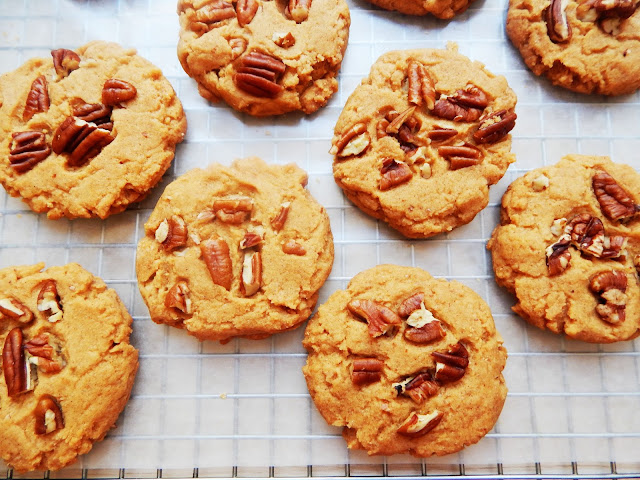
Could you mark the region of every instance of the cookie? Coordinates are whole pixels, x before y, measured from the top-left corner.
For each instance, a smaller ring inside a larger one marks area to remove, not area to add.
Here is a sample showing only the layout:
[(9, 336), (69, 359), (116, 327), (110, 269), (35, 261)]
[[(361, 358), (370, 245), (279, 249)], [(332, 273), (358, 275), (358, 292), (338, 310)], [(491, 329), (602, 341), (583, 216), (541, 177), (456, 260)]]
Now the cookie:
[(452, 453), (479, 441), (495, 424), (505, 401), (507, 390), (502, 373), (507, 355), (487, 304), (469, 288), (455, 281), (437, 280), (419, 268), (381, 265), (356, 275), (345, 290), (336, 291), (319, 309), (306, 328), (303, 343), (309, 354), (303, 370), (312, 399), (325, 420), (332, 426), (344, 426), (343, 435), (349, 448), (366, 450), (369, 455), (386, 455), (406, 453), (421, 457)]
[(568, 155), (556, 164), (531, 171), (513, 182), (503, 197), (500, 224), (494, 231), (487, 247), (491, 250), (496, 281), (516, 296), (517, 302), (513, 310), (534, 326), (588, 342), (606, 343), (632, 339), (640, 335), (640, 287), (638, 281), (640, 262), (640, 175), (629, 166), (612, 162), (606, 157)]
[(324, 105), (338, 89), (337, 76), (347, 44), (350, 24), (350, 14), (345, 0), (180, 0), (177, 5), (180, 18), (180, 39), (178, 45), (178, 56), (185, 72), (197, 82), (201, 96), (210, 101), (223, 100), (233, 108), (255, 116), (276, 115), (299, 110), (309, 115)]
[(0, 456), (18, 472), (37, 470), (58, 470), (74, 462), (78, 455), (84, 454), (112, 428), (129, 397), (138, 365), (138, 352), (129, 342), (132, 319), (114, 290), (107, 288), (104, 282), (75, 263), (43, 270), (44, 264), (0, 269), (0, 344), (2, 348), (2, 375), (0, 379)]
[(236, 336), (259, 338), (294, 328), (308, 318), (318, 299), (318, 291), (330, 273), (334, 255), (333, 244), (328, 215), (304, 188), (307, 180), (306, 173), (294, 165), (268, 165), (256, 157), (235, 161), (230, 167), (214, 164), (205, 170), (195, 169), (181, 176), (167, 187), (145, 226), (145, 237), (139, 241), (136, 264), (139, 287), (154, 322), (182, 328), (200, 340), (226, 340)]
[(371, 3), (387, 10), (398, 11), (405, 14), (414, 15), (425, 15), (430, 14), (441, 19), (450, 19), (456, 15), (465, 12), (472, 0), (378, 0), (367, 0)]
[(510, 153), (511, 139), (509, 132), (515, 125), (516, 96), (503, 77), (491, 74), (482, 65), (467, 58), (451, 48), (447, 50), (413, 50), (389, 52), (376, 61), (369, 74), (349, 97), (336, 125), (330, 153), (334, 154), (333, 172), (336, 181), (348, 198), (367, 214), (384, 221), (407, 237), (416, 238), (432, 236), (470, 222), (488, 203), (489, 186), (497, 182), (516, 158)]
[(73, 51), (65, 49), (52, 50), (50, 58), (33, 58), (17, 69), (0, 77), (0, 181), (10, 195), (20, 197), (36, 212), (46, 212), (49, 218), (105, 217), (122, 211), (130, 204), (141, 200), (161, 178), (173, 159), (176, 144), (182, 141), (186, 128), (186, 121), (181, 104), (171, 86), (159, 69), (130, 49), (124, 49), (116, 44), (95, 41)]
[(545, 75), (554, 84), (577, 92), (590, 94), (619, 95), (631, 93), (640, 88), (640, 4), (635, 0), (614, 0), (606, 2), (599, 0), (510, 0), (506, 28), (509, 37), (514, 45), (520, 52), (527, 66), (537, 75)]

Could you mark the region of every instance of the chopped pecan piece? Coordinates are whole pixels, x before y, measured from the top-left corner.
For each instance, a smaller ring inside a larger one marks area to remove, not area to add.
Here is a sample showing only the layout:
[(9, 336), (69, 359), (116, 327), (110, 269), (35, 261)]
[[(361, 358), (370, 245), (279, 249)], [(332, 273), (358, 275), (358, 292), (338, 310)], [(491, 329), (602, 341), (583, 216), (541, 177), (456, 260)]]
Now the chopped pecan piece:
[(24, 348), (27, 353), (26, 357), (28, 357), (27, 363), (34, 365), (40, 370), (45, 373), (57, 373), (61, 371), (63, 367), (61, 363), (54, 359), (54, 349), (49, 343), (49, 336), (46, 334), (42, 334), (34, 338), (24, 344)]
[(551, 0), (550, 4), (542, 13), (543, 18), (547, 26), (547, 33), (551, 41), (555, 43), (563, 43), (568, 41), (571, 37), (571, 27), (568, 21), (566, 12), (568, 0)]
[(279, 210), (277, 215), (270, 222), (272, 227), (274, 231), (278, 232), (282, 229), (287, 219), (289, 211), (290, 205), (291, 203), (287, 201), (282, 203)]
[(382, 138), (380, 134), (390, 135), (398, 141), (403, 152), (408, 154), (413, 152), (424, 142), (415, 135), (421, 128), (420, 122), (416, 117), (412, 115), (415, 107), (411, 107), (401, 113), (392, 110), (386, 114), (385, 118), (379, 122), (376, 128), (378, 139)]
[(471, 144), (465, 143), (464, 144), (455, 146), (446, 145), (438, 147), (438, 154), (450, 161), (450, 169), (455, 170), (480, 164), (483, 160), (483, 154), (481, 150)]
[(134, 99), (137, 95), (137, 90), (135, 86), (123, 80), (115, 79), (109, 79), (103, 84), (102, 97), (102, 104), (109, 106), (117, 105)]
[(427, 133), (428, 138), (433, 142), (440, 142), (448, 140), (454, 137), (459, 133), (455, 129), (440, 127), (435, 124), (433, 129)]
[(415, 106), (411, 106), (393, 118), (390, 122), (386, 129), (386, 134), (395, 134), (399, 133), (400, 128), (412, 117), (414, 112), (416, 108)]
[(240, 65), (236, 70), (233, 78), (237, 87), (245, 92), (258, 97), (276, 97), (284, 88), (276, 82), (283, 75), (286, 69), (286, 65), (280, 60), (272, 56), (254, 51), (244, 55), (239, 61)]
[(496, 143), (504, 139), (507, 135), (515, 126), (515, 122), (517, 115), (513, 112), (508, 112), (505, 110), (501, 110), (490, 115), (483, 120), (481, 120), (479, 128), (473, 133), (473, 138), (478, 144)]
[(54, 323), (63, 319), (63, 311), (57, 289), (56, 282), (50, 279), (44, 282), (39, 292), (37, 299), (37, 309), (45, 314), (49, 322)]
[(402, 322), (401, 318), (394, 312), (390, 309), (374, 301), (368, 300), (352, 300), (347, 304), (347, 308), (352, 314), (360, 319), (365, 320), (368, 324), (368, 330), (370, 335), (375, 338), (386, 334), (392, 331), (398, 325)]
[(43, 435), (52, 433), (65, 427), (61, 408), (56, 398), (48, 394), (43, 394), (40, 398), (34, 411), (35, 421), (35, 433), (38, 435)]
[(622, 236), (614, 236), (610, 237), (605, 237), (604, 242), (604, 247), (600, 258), (619, 258), (625, 256), (625, 248), (627, 244), (627, 239)]
[(229, 40), (229, 45), (231, 49), (232, 59), (234, 60), (239, 57), (243, 53), (244, 53), (247, 47), (247, 41), (242, 38), (233, 38)]
[(412, 412), (397, 430), (398, 433), (402, 435), (414, 438), (423, 436), (435, 428), (441, 421), (444, 415), (444, 414), (435, 409), (433, 412), (423, 415)]
[(558, 275), (566, 270), (570, 266), (571, 254), (569, 248), (571, 244), (569, 238), (562, 236), (559, 241), (553, 244), (546, 249), (546, 262), (550, 276)]
[(251, 197), (239, 195), (230, 195), (213, 201), (213, 210), (219, 220), (225, 223), (236, 224), (240, 224), (247, 220), (253, 209), (253, 200)]
[(178, 281), (167, 293), (164, 303), (166, 308), (171, 309), (176, 309), (183, 313), (188, 315), (192, 313), (192, 303), (189, 296), (190, 290), (186, 282), (184, 281)]
[(33, 82), (27, 97), (23, 114), (23, 121), (26, 122), (32, 118), (37, 113), (49, 111), (48, 110), (50, 106), (50, 101), (48, 93), (47, 81), (44, 75), (39, 75)]
[(441, 324), (425, 306), (423, 293), (418, 293), (404, 300), (399, 309), (399, 315), (403, 317), (407, 316), (407, 327), (403, 333), (404, 338), (415, 343), (424, 344), (443, 338), (446, 334)]
[(565, 228), (565, 233), (570, 233), (572, 242), (578, 249), (593, 256), (600, 257), (604, 249), (604, 244), (605, 238), (604, 231), (604, 227), (602, 223), (599, 219), (588, 214), (581, 214), (573, 217), (567, 224)]
[(353, 369), (351, 375), (352, 383), (358, 386), (373, 383), (379, 381), (382, 375), (382, 370), (384, 365), (382, 361), (376, 358), (358, 358), (353, 361)]
[(246, 232), (244, 237), (240, 244), (240, 249), (246, 249), (254, 247), (258, 245), (263, 242), (263, 235), (258, 233), (252, 232)]
[(228, 19), (236, 17), (236, 12), (233, 6), (233, 4), (222, 0), (215, 0), (198, 8), (194, 11), (189, 11), (188, 14), (190, 22), (190, 28), (199, 32), (207, 32), (218, 23)]
[(80, 58), (74, 51), (66, 49), (58, 49), (56, 50), (52, 50), (51, 53), (55, 70), (59, 78), (66, 77), (73, 71), (79, 68)]
[(415, 376), (410, 377), (401, 382), (392, 384), (398, 395), (404, 395), (408, 396), (418, 404), (422, 403), (427, 400), (427, 398), (436, 394), (439, 387), (437, 382), (433, 381), (431, 374), (427, 373), (421, 373)]
[(260, 289), (262, 280), (262, 265), (260, 252), (249, 250), (244, 253), (241, 283), (241, 289), (246, 297), (252, 296)]
[(30, 309), (14, 298), (2, 298), (0, 301), (0, 313), (7, 317), (24, 324), (31, 322), (34, 318), (34, 314)]
[(219, 238), (205, 240), (201, 242), (200, 246), (203, 258), (213, 281), (217, 285), (221, 286), (227, 290), (230, 290), (232, 282), (233, 276), (232, 264), (228, 245), (225, 240)]
[(164, 219), (157, 228), (155, 232), (155, 240), (160, 243), (166, 252), (171, 252), (186, 245), (188, 237), (188, 230), (185, 221), (179, 215), (174, 215), (168, 219)]
[(407, 318), (415, 311), (421, 308), (421, 305), (423, 305), (424, 299), (424, 293), (420, 292), (414, 294), (403, 301), (400, 305), (398, 311), (398, 315), (403, 318)]
[(285, 12), (286, 15), (297, 23), (301, 23), (308, 18), (310, 7), (311, 9), (312, 0), (289, 0)]
[(23, 132), (16, 132), (12, 133), (12, 144), (9, 157), (10, 165), (16, 172), (23, 173), (31, 169), (50, 155), (52, 149), (47, 145), (45, 134), (39, 131), (27, 131)]
[(388, 158), (384, 160), (380, 171), (381, 175), (380, 186), (380, 191), (385, 191), (399, 185), (407, 182), (412, 178), (413, 174), (409, 166), (405, 163), (392, 158)]
[(592, 184), (595, 195), (604, 215), (609, 219), (613, 221), (626, 221), (632, 218), (640, 212), (640, 205), (636, 204), (634, 200), (616, 181), (611, 175), (604, 171), (600, 171), (593, 176)]
[(489, 103), (489, 99), (485, 93), (477, 87), (473, 85), (468, 85), (465, 89), (457, 90), (455, 94), (451, 96), (442, 95), (436, 103), (433, 110), (433, 114), (441, 118), (459, 122), (472, 122), (478, 120)]
[(9, 331), (4, 343), (3, 352), (3, 366), (5, 383), (7, 387), (7, 393), (9, 397), (14, 397), (31, 389), (30, 380), (30, 370), (26, 362), (23, 347), (23, 338), (22, 331), (16, 327)]
[(282, 251), (286, 254), (290, 254), (298, 256), (302, 256), (306, 255), (306, 250), (301, 244), (294, 240), (290, 238), (282, 247)]
[(448, 349), (446, 353), (438, 352), (434, 352), (430, 355), (436, 360), (436, 369), (434, 377), (437, 382), (444, 383), (453, 382), (458, 380), (464, 376), (469, 362), (469, 358), (468, 351), (461, 343), (457, 343)]
[(420, 106), (424, 103), (428, 110), (434, 110), (436, 93), (434, 83), (423, 64), (416, 61), (410, 61), (408, 68), (408, 102)]
[(258, 0), (237, 0), (236, 7), (237, 17), (239, 25), (242, 27), (249, 24), (254, 18), (259, 6)]
[(358, 155), (365, 151), (370, 143), (369, 135), (367, 132), (367, 125), (363, 123), (357, 123), (351, 127), (339, 138), (335, 142), (328, 153), (340, 157), (344, 157)]
[(290, 48), (295, 45), (296, 41), (295, 38), (291, 32), (283, 33), (279, 33), (277, 32), (272, 35), (272, 39), (274, 43), (278, 46), (282, 48)]
[(626, 292), (627, 284), (627, 275), (622, 271), (614, 270), (601, 272), (592, 277), (589, 284), (590, 290), (599, 295), (599, 299), (601, 303), (596, 306), (596, 313), (602, 320), (615, 325), (622, 323), (625, 319), (625, 313), (627, 298)]
[(113, 123), (111, 119), (112, 107), (101, 104), (90, 104), (82, 103), (74, 106), (73, 111), (74, 116), (89, 123), (92, 123), (101, 128), (112, 131), (113, 127)]
[(426, 344), (443, 338), (446, 334), (442, 326), (441, 322), (434, 318), (432, 320), (416, 327), (412, 326), (408, 326), (403, 333), (404, 338), (414, 343), (421, 344)]
[(71, 116), (70, 116), (59, 126), (54, 134), (52, 145), (53, 151), (58, 154), (67, 153), (69, 154), (68, 162), (70, 166), (79, 166), (83, 165), (92, 158), (99, 154), (103, 148), (114, 140), (114, 137), (109, 130), (97, 126)]
[(635, 13), (635, 12), (640, 6), (637, 0), (595, 0), (593, 3), (594, 8), (602, 18), (613, 17), (617, 17), (620, 19), (624, 19), (628, 18)]

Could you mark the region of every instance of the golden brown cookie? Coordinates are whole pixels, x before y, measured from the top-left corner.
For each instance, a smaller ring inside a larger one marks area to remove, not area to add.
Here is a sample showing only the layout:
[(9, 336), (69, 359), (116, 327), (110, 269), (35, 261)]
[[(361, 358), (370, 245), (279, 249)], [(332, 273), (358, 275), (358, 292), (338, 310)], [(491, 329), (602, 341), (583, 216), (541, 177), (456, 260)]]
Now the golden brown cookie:
[(489, 187), (498, 181), (515, 158), (510, 152), (511, 140), (509, 132), (515, 125), (516, 96), (508, 86), (504, 77), (491, 74), (479, 63), (473, 62), (451, 48), (447, 50), (413, 50), (389, 52), (378, 59), (372, 68), (370, 74), (350, 96), (336, 125), (332, 145), (334, 178), (348, 198), (369, 215), (383, 220), (406, 236), (414, 238), (431, 236), (470, 222), (487, 204)]
[(125, 49), (114, 43), (92, 42), (73, 51), (64, 49), (53, 50), (50, 58), (33, 58), (16, 70), (0, 77), (0, 180), (9, 194), (21, 197), (35, 212), (47, 212), (48, 218), (105, 217), (122, 211), (131, 203), (141, 200), (160, 179), (171, 163), (176, 144), (182, 141), (186, 128), (186, 121), (181, 104), (170, 84), (159, 69), (130, 49)]
[(195, 169), (180, 177), (167, 187), (145, 226), (145, 236), (139, 243), (137, 253), (137, 276), (141, 293), (149, 309), (152, 320), (184, 329), (201, 340), (225, 340), (235, 336), (259, 338), (294, 328), (309, 317), (318, 297), (318, 291), (330, 273), (333, 261), (333, 241), (327, 214), (305, 189), (307, 174), (294, 165), (271, 166), (256, 158), (235, 161), (230, 168), (215, 164), (205, 170)]
[(519, 50), (527, 66), (537, 75), (545, 75), (555, 84), (577, 92), (610, 95), (618, 95), (630, 93), (640, 88), (640, 9), (638, 0), (510, 0), (506, 29), (511, 41)]
[(75, 263), (43, 270), (44, 264), (0, 269), (0, 344), (2, 348), (2, 375), (0, 379), (0, 456), (18, 472), (37, 470), (58, 470), (74, 462), (78, 455), (84, 454), (112, 428), (129, 397), (138, 365), (138, 352), (129, 343), (132, 319), (115, 292), (107, 287), (104, 282)]
[(336, 291), (318, 310), (307, 326), (303, 343), (309, 353), (307, 363), (303, 370), (312, 399), (326, 421), (333, 426), (344, 426), (343, 435), (350, 448), (364, 449), (370, 454), (386, 455), (406, 453), (422, 457), (452, 453), (479, 441), (495, 424), (503, 406), (507, 391), (502, 374), (507, 356), (500, 334), (496, 331), (489, 307), (475, 292), (460, 283), (435, 279), (419, 268), (381, 265), (356, 275), (345, 290)]
[(465, 11), (473, 0), (367, 0), (371, 3), (387, 10), (394, 10), (405, 14), (414, 15), (425, 15), (430, 14), (442, 19), (448, 19)]
[(347, 44), (350, 24), (350, 14), (345, 0), (180, 0), (178, 4), (180, 19), (180, 40), (178, 46), (178, 56), (186, 73), (197, 81), (200, 95), (210, 101), (223, 100), (233, 108), (256, 116), (273, 115), (300, 110), (308, 114), (323, 106), (338, 89), (337, 76)]
[(630, 166), (611, 162), (608, 157), (568, 155), (555, 165), (533, 170), (512, 183), (502, 199), (501, 223), (494, 231), (488, 245), (492, 253), (496, 281), (515, 295), (518, 301), (512, 309), (534, 326), (588, 342), (607, 343), (635, 338), (640, 332), (640, 287), (638, 281), (638, 269), (640, 265), (640, 176)]

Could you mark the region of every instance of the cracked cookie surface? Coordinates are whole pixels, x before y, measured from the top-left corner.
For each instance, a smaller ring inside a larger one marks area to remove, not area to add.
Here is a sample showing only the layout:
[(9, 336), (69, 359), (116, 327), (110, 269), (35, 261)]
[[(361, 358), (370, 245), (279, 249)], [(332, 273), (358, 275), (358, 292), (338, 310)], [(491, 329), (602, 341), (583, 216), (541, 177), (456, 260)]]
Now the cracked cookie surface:
[(512, 183), (502, 199), (501, 223), (494, 231), (487, 247), (491, 250), (496, 281), (516, 296), (517, 302), (513, 310), (534, 326), (588, 342), (607, 343), (635, 338), (640, 332), (640, 290), (637, 270), (640, 264), (640, 219), (637, 214), (639, 207), (640, 176), (630, 166), (613, 162), (607, 157), (568, 155), (556, 164), (529, 172)]
[(371, 3), (387, 10), (392, 10), (411, 15), (425, 15), (430, 14), (442, 19), (448, 19), (466, 11), (472, 0), (367, 0)]
[(618, 95), (631, 93), (640, 88), (640, 10), (638, 1), (613, 0), (609, 2), (598, 0), (553, 0), (510, 0), (507, 17), (506, 30), (513, 44), (520, 52), (527, 66), (537, 75), (546, 75), (552, 83), (577, 92), (591, 94)]
[(307, 174), (294, 165), (271, 166), (256, 157), (235, 161), (230, 167), (214, 164), (205, 170), (195, 169), (178, 178), (167, 187), (145, 226), (145, 236), (138, 244), (136, 268), (140, 291), (148, 307), (153, 321), (181, 328), (201, 340), (225, 340), (235, 336), (259, 338), (294, 328), (308, 318), (318, 298), (318, 291), (330, 273), (333, 262), (333, 240), (327, 214), (305, 189)]
[(197, 82), (200, 94), (209, 101), (223, 100), (233, 108), (256, 116), (276, 115), (299, 110), (309, 115), (324, 105), (338, 89), (337, 76), (347, 44), (350, 24), (349, 11), (345, 0), (241, 0), (230, 2), (222, 0), (179, 0), (178, 9), (180, 20), (180, 38), (178, 46), (178, 56), (184, 71)]
[(44, 264), (0, 269), (0, 346), (3, 350), (2, 375), (0, 379), (0, 456), (18, 472), (37, 470), (58, 470), (74, 462), (78, 455), (84, 454), (112, 428), (129, 397), (138, 365), (138, 352), (129, 342), (132, 319), (114, 290), (107, 288), (104, 282), (75, 263), (43, 270)]
[(380, 57), (372, 67), (370, 74), (351, 94), (336, 124), (332, 144), (334, 178), (347, 197), (366, 213), (384, 221), (407, 237), (422, 238), (449, 231), (472, 220), (488, 203), (489, 187), (498, 181), (515, 158), (511, 151), (511, 137), (509, 132), (514, 126), (516, 97), (504, 77), (493, 75), (481, 65), (460, 54), (452, 46), (446, 50), (413, 50), (389, 52)]
[(344, 427), (343, 436), (350, 448), (366, 450), (370, 455), (386, 455), (406, 453), (422, 457), (452, 453), (478, 441), (495, 425), (508, 392), (502, 375), (507, 355), (487, 304), (475, 293), (461, 283), (435, 279), (422, 269), (389, 265), (381, 265), (354, 276), (346, 290), (336, 291), (318, 310), (307, 326), (303, 343), (309, 354), (303, 370), (312, 399), (325, 420), (331, 425)]
[(51, 58), (33, 58), (16, 70), (0, 77), (0, 168), (0, 180), (9, 194), (21, 197), (35, 212), (46, 212), (49, 218), (105, 217), (124, 210), (130, 203), (140, 201), (161, 178), (173, 159), (176, 144), (182, 141), (186, 130), (186, 121), (181, 104), (170, 84), (159, 69), (130, 49), (125, 49), (116, 44), (96, 41), (72, 51), (63, 49), (53, 50)]

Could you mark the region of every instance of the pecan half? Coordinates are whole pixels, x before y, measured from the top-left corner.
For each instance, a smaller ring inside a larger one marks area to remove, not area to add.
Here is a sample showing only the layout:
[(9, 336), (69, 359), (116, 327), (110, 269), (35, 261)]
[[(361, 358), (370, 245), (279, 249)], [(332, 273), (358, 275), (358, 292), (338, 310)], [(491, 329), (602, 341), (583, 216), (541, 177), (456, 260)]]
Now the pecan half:
[(74, 51), (66, 49), (58, 49), (56, 50), (52, 50), (51, 53), (55, 70), (59, 78), (66, 77), (73, 71), (79, 68), (80, 58)]
[(117, 105), (134, 99), (137, 95), (137, 90), (135, 86), (123, 80), (115, 79), (109, 79), (103, 84), (102, 97), (102, 103), (106, 105)]
[(634, 200), (616, 181), (611, 175), (604, 171), (600, 171), (593, 176), (592, 181), (592, 185), (595, 195), (604, 215), (609, 219), (613, 221), (626, 221), (632, 218), (640, 212), (640, 205), (636, 204)]
[(625, 311), (627, 299), (626, 291), (627, 285), (627, 275), (622, 271), (614, 270), (601, 272), (597, 274), (590, 279), (589, 287), (591, 291), (599, 295), (600, 304), (596, 306), (596, 313), (602, 320), (615, 325), (624, 322), (625, 318)]
[(50, 101), (48, 93), (47, 81), (44, 75), (41, 75), (35, 79), (32, 84), (29, 92), (27, 95), (25, 106), (23, 113), (23, 121), (26, 122), (32, 118), (37, 113), (49, 111), (48, 110), (50, 106)]
[(298, 256), (302, 256), (306, 255), (306, 249), (301, 244), (294, 240), (292, 238), (282, 245), (282, 251), (286, 254), (290, 254)]
[(63, 367), (62, 363), (54, 359), (54, 349), (49, 343), (49, 336), (46, 334), (42, 334), (34, 338), (24, 344), (24, 350), (28, 353), (24, 354), (27, 359), (27, 364), (35, 365), (39, 370), (45, 373), (57, 373), (61, 371)]
[(469, 85), (463, 89), (457, 90), (455, 94), (450, 96), (442, 95), (436, 103), (433, 110), (433, 114), (441, 118), (459, 122), (472, 122), (478, 120), (489, 103), (489, 99), (485, 93), (477, 87), (473, 85)]
[(54, 323), (63, 319), (63, 311), (57, 289), (56, 282), (50, 279), (43, 283), (37, 298), (37, 307), (38, 311), (43, 312), (49, 322)]
[(370, 138), (367, 132), (367, 125), (363, 123), (357, 123), (351, 127), (339, 138), (334, 142), (329, 152), (331, 154), (340, 157), (344, 157), (358, 155), (364, 152), (370, 144)]
[(82, 103), (73, 106), (73, 115), (78, 118), (87, 122), (92, 123), (101, 128), (112, 131), (113, 127), (113, 123), (111, 119), (112, 107), (101, 104), (90, 104)]
[(64, 428), (64, 420), (61, 407), (56, 398), (48, 394), (44, 394), (39, 399), (34, 411), (35, 421), (35, 433), (38, 435), (43, 435), (52, 433), (63, 428)]
[(3, 349), (3, 366), (5, 383), (7, 387), (7, 393), (9, 397), (14, 397), (31, 389), (30, 382), (30, 371), (25, 359), (25, 355), (23, 349), (23, 338), (22, 331), (17, 327), (10, 330), (6, 338)]
[(254, 51), (244, 55), (239, 60), (240, 64), (233, 77), (234, 82), (237, 87), (245, 92), (258, 97), (266, 97), (273, 98), (283, 91), (283, 87), (277, 83), (279, 79), (284, 73), (286, 69), (286, 65), (280, 60), (272, 56)]
[(184, 281), (179, 281), (169, 290), (165, 298), (164, 304), (167, 309), (175, 309), (187, 315), (192, 313), (192, 303), (189, 296), (190, 290), (186, 282)]
[(240, 224), (247, 220), (253, 209), (253, 200), (251, 197), (239, 195), (230, 195), (213, 201), (213, 210), (219, 220), (225, 223), (234, 224)]
[(285, 12), (286, 15), (297, 23), (301, 23), (308, 18), (310, 7), (311, 9), (312, 0), (289, 0)]
[(279, 210), (276, 216), (272, 219), (270, 223), (274, 231), (278, 232), (282, 229), (287, 219), (289, 211), (290, 206), (290, 202), (283, 202), (281, 205)]
[(353, 361), (353, 369), (351, 375), (352, 383), (359, 386), (362, 385), (377, 382), (381, 379), (382, 371), (384, 365), (382, 361), (376, 358), (358, 358)]
[(433, 412), (423, 415), (412, 412), (397, 430), (398, 433), (402, 435), (414, 438), (423, 436), (435, 428), (441, 421), (444, 415), (444, 414), (435, 409)]
[(454, 129), (442, 127), (435, 125), (433, 129), (427, 133), (427, 137), (433, 142), (440, 142), (448, 140), (454, 137), (458, 134), (458, 131)]
[(30, 309), (14, 298), (5, 298), (0, 299), (0, 313), (9, 318), (24, 324), (31, 322), (34, 318), (34, 314)]
[(390, 309), (372, 300), (352, 300), (347, 304), (347, 308), (352, 314), (360, 319), (365, 320), (368, 324), (368, 331), (371, 337), (376, 338), (391, 332), (394, 328), (402, 322), (401, 318), (394, 312)]
[(415, 376), (410, 377), (401, 382), (392, 384), (398, 395), (403, 395), (408, 396), (418, 404), (422, 403), (432, 396), (437, 393), (439, 386), (437, 382), (433, 381), (431, 374), (427, 373), (421, 373)]
[(547, 26), (547, 33), (551, 41), (555, 43), (563, 43), (568, 41), (571, 37), (571, 27), (568, 21), (566, 12), (568, 0), (551, 0), (550, 5), (542, 12), (542, 16)]
[(179, 215), (173, 215), (172, 217), (163, 220), (157, 228), (155, 232), (155, 240), (160, 243), (166, 252), (171, 252), (174, 250), (185, 246), (188, 238), (188, 230), (185, 221)]
[(575, 216), (570, 219), (565, 228), (565, 233), (570, 233), (572, 243), (580, 250), (586, 253), (600, 258), (604, 249), (605, 236), (604, 233), (604, 227), (601, 220), (588, 214), (581, 214)]
[(200, 246), (203, 258), (212, 279), (215, 284), (221, 286), (227, 290), (230, 290), (233, 277), (232, 264), (228, 245), (225, 240), (219, 238), (205, 240), (201, 242)]
[(27, 131), (23, 132), (16, 132), (12, 133), (12, 143), (9, 158), (10, 165), (17, 173), (23, 173), (31, 169), (50, 155), (52, 149), (47, 145), (45, 134), (39, 131)]
[(241, 281), (241, 289), (246, 297), (252, 296), (260, 289), (262, 281), (262, 265), (260, 252), (249, 250), (244, 253)]
[(194, 10), (186, 12), (190, 21), (189, 25), (192, 30), (200, 32), (207, 32), (218, 23), (228, 19), (236, 17), (236, 12), (233, 6), (233, 4), (222, 0), (215, 0)]
[(408, 182), (412, 178), (413, 174), (409, 166), (405, 163), (392, 158), (388, 158), (383, 160), (382, 166), (380, 171), (381, 175), (380, 186), (380, 191), (385, 191), (404, 183)]
[(70, 116), (59, 126), (54, 134), (52, 145), (53, 151), (58, 154), (69, 153), (68, 162), (70, 166), (79, 166), (83, 165), (92, 158), (99, 154), (104, 147), (113, 141), (115, 137), (111, 133), (110, 131), (74, 117)]
[(258, 245), (263, 242), (263, 234), (252, 232), (246, 232), (244, 236), (239, 245), (240, 249), (246, 249), (254, 247)]
[(513, 112), (508, 112), (505, 110), (501, 110), (488, 116), (483, 120), (481, 120), (479, 128), (473, 133), (473, 138), (478, 144), (496, 143), (504, 139), (507, 135), (515, 126), (515, 122), (517, 115)]
[(238, 0), (236, 4), (236, 10), (238, 22), (241, 27), (243, 27), (251, 22), (255, 16), (259, 6), (258, 0)]
[(450, 168), (453, 170), (464, 168), (480, 164), (483, 160), (483, 154), (481, 150), (471, 144), (465, 143), (464, 144), (455, 146), (451, 145), (446, 145), (438, 147), (438, 154), (450, 161)]
[(453, 382), (458, 380), (464, 376), (469, 362), (469, 358), (468, 351), (461, 343), (457, 343), (449, 348), (446, 353), (438, 352), (434, 352), (430, 355), (436, 360), (436, 368), (434, 377), (437, 382), (444, 383)]
[(435, 85), (428, 73), (424, 65), (416, 61), (410, 61), (407, 74), (408, 82), (408, 102), (420, 106), (424, 103), (428, 110), (433, 110), (436, 96)]

